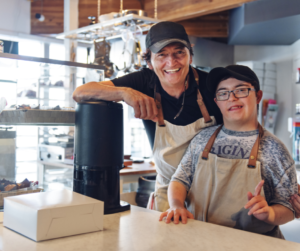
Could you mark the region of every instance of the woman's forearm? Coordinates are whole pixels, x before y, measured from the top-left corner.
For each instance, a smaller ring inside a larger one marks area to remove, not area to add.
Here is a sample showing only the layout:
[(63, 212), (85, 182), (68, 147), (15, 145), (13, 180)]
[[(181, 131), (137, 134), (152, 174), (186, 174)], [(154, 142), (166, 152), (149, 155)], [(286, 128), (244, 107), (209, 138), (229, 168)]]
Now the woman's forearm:
[(77, 87), (73, 93), (73, 98), (76, 102), (80, 102), (90, 100), (94, 100), (92, 99), (98, 100), (115, 101), (119, 101), (123, 100), (123, 95), (124, 91), (128, 88), (122, 87), (115, 87), (112, 81), (104, 81), (102, 82), (90, 82), (81, 86)]

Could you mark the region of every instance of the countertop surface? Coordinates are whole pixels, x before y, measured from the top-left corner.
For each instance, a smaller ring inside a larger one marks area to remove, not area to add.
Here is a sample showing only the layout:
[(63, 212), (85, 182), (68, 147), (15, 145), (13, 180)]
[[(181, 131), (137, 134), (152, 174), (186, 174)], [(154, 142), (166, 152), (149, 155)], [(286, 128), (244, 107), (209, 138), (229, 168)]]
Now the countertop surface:
[[(146, 161), (143, 163), (138, 164), (134, 163), (131, 165), (120, 170), (120, 176), (131, 175), (140, 174), (144, 174), (153, 173), (154, 176), (156, 174), (156, 170), (155, 165), (152, 164)], [(74, 165), (72, 164), (68, 164), (56, 162), (43, 161), (39, 161), (37, 162), (43, 165), (56, 166), (54, 167), (73, 169), (74, 167)]]
[(40, 242), (37, 243), (4, 227), (0, 223), (0, 250), (41, 250), (45, 251), (52, 250), (62, 250), (66, 251), (71, 250), (112, 250), (132, 251), (155, 250), (184, 250), (191, 251), (196, 250), (215, 251), (226, 250), (230, 251), (241, 250), (245, 251), (262, 250), (283, 251), (281, 250), (300, 251), (300, 244), (261, 235), (233, 229), (194, 220), (189, 220), (186, 225), (167, 224), (158, 221), (159, 212), (153, 211), (138, 207), (132, 206), (130, 211), (104, 216), (104, 230), (102, 231), (79, 235)]

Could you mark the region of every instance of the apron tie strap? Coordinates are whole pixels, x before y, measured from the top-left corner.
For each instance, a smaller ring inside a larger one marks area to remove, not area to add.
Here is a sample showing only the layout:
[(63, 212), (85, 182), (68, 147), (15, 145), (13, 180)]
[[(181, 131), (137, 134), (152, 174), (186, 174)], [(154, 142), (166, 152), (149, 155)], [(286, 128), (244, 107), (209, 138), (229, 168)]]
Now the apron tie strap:
[[(208, 123), (212, 121), (210, 116), (204, 103), (203, 98), (198, 87), (197, 89), (197, 102), (203, 116), (205, 123)], [(199, 77), (199, 76), (195, 68), (192, 67), (193, 72), (196, 82), (199, 88)]]

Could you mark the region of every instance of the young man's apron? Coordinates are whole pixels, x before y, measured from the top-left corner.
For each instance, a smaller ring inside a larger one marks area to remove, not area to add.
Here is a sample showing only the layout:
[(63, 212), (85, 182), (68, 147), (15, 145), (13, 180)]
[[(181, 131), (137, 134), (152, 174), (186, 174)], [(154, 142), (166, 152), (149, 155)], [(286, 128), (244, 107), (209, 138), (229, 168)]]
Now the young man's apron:
[[(194, 216), (198, 220), (217, 224), (234, 228), (281, 238), (284, 238), (277, 226), (271, 225), (257, 219), (253, 215), (249, 216), (248, 209), (244, 209), (244, 205), (248, 202), (247, 195), (247, 191), (253, 191), (257, 185), (261, 180), (261, 166), (259, 161), (256, 161), (259, 147), (260, 140), (263, 135), (263, 128), (259, 124), (259, 135), (252, 149), (249, 159), (230, 159), (222, 158), (210, 153), (211, 148), (222, 126), (219, 127), (211, 137), (203, 151), (200, 155), (195, 172), (191, 188), (187, 196), (187, 208)], [(263, 188), (260, 195), (264, 196)]]
[[(191, 140), (201, 129), (217, 124), (214, 116), (210, 117), (207, 110), (200, 92), (198, 88), (197, 101), (200, 109), (203, 116), (203, 118), (199, 119), (193, 123), (185, 126), (180, 126), (174, 125), (165, 120), (164, 120), (162, 111), (160, 94), (155, 91), (155, 99), (158, 110), (158, 121), (156, 125), (156, 129), (153, 150), (153, 155), (156, 166), (157, 174), (155, 192), (151, 194), (147, 208), (163, 212), (169, 209), (167, 194), (168, 186), (172, 176), (175, 172)], [(198, 74), (194, 68), (192, 68), (197, 85), (199, 85), (199, 79)]]

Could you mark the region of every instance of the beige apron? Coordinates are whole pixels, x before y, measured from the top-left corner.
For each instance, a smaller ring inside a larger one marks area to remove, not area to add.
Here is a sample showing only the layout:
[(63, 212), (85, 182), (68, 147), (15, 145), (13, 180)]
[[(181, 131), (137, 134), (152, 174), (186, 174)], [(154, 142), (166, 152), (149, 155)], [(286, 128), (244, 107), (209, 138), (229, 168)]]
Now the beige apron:
[[(222, 126), (217, 129), (208, 142), (204, 150), (200, 155), (195, 172), (191, 188), (187, 196), (186, 204), (187, 208), (194, 216), (198, 220), (217, 224), (234, 228), (281, 238), (284, 238), (277, 226), (271, 225), (257, 219), (253, 215), (249, 216), (248, 209), (244, 209), (244, 205), (248, 202), (247, 195), (247, 191), (253, 191), (257, 185), (261, 180), (261, 166), (259, 161), (256, 162), (260, 139), (263, 135), (263, 128), (259, 124), (259, 135), (252, 149), (249, 159), (230, 159), (222, 158), (210, 153), (211, 148)], [(264, 196), (263, 187), (260, 195)]]
[[(164, 120), (162, 111), (160, 94), (155, 91), (155, 99), (159, 114), (158, 115), (158, 121), (156, 125), (156, 129), (153, 150), (153, 156), (156, 166), (157, 174), (155, 192), (151, 194), (147, 208), (163, 212), (169, 209), (167, 194), (168, 186), (172, 176), (175, 172), (192, 138), (202, 129), (216, 124), (215, 118), (209, 116), (209, 115), (200, 92), (198, 88), (197, 101), (200, 109), (203, 116), (203, 118), (199, 119), (193, 123), (185, 126), (180, 126), (174, 125), (165, 120)], [(194, 68), (192, 68), (198, 86), (199, 82), (198, 74)]]

